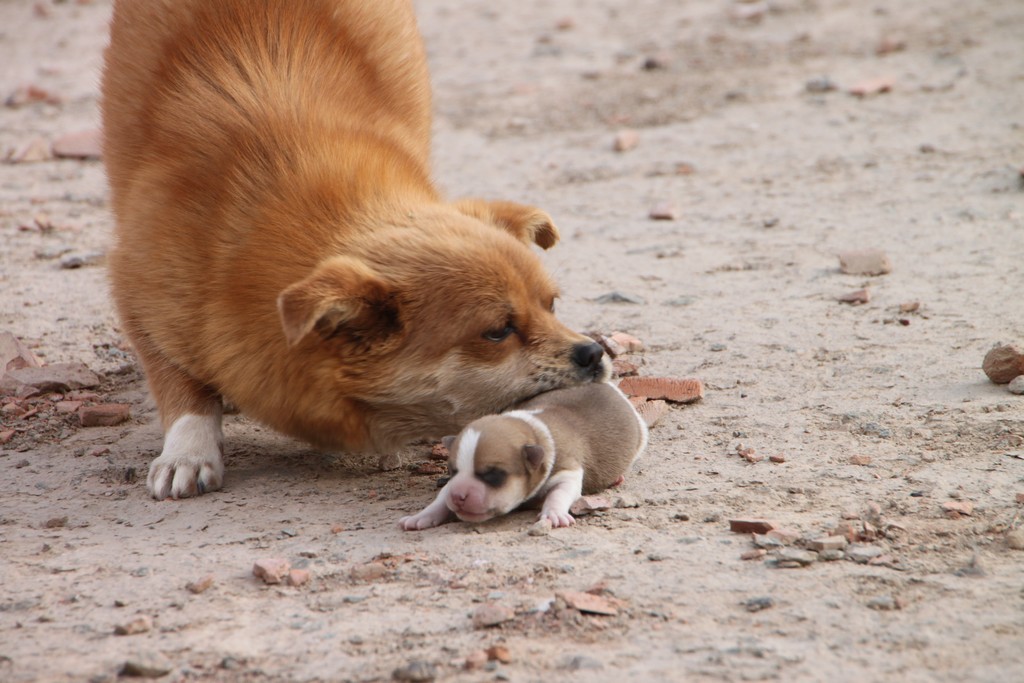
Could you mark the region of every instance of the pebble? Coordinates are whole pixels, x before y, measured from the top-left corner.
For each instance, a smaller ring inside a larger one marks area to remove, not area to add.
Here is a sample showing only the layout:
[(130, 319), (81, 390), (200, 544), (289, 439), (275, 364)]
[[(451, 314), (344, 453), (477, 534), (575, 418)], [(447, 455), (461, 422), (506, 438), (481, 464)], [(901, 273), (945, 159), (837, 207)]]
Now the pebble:
[(27, 104), (40, 103), (45, 103), (53, 105), (58, 105), (62, 103), (62, 97), (39, 86), (29, 84), (17, 88), (5, 99), (4, 103), (6, 107), (16, 108)]
[(583, 592), (571, 591), (556, 592), (556, 597), (562, 599), (568, 606), (581, 612), (586, 613), (608, 616), (614, 616), (618, 614), (619, 610), (615, 603), (608, 599), (601, 596)]
[(784, 545), (789, 545), (794, 543), (801, 538), (801, 534), (800, 533), (792, 529), (779, 528), (768, 531), (765, 535), (770, 538), (777, 540)]
[(745, 519), (729, 519), (730, 531), (737, 533), (747, 533), (764, 534), (779, 527), (778, 523), (770, 520), (749, 518)]
[(623, 152), (628, 151), (636, 147), (639, 143), (639, 134), (636, 130), (628, 129), (623, 129), (616, 133), (612, 146), (614, 151), (619, 152)]
[(472, 621), (474, 628), (480, 629), (493, 627), (512, 620), (515, 618), (515, 612), (512, 608), (493, 603), (487, 603), (480, 606), (473, 612)]
[(4, 388), (13, 383), (19, 396), (27, 397), (47, 393), (66, 393), (74, 389), (90, 388), (99, 385), (101, 379), (84, 364), (80, 362), (56, 363), (38, 367), (25, 367), (8, 370), (0, 384)]
[(861, 305), (870, 302), (871, 297), (870, 290), (863, 288), (842, 295), (837, 298), (838, 302), (854, 305)]
[(1015, 550), (1024, 550), (1024, 528), (1017, 528), (1006, 533), (1006, 542), (1008, 547)]
[(876, 546), (870, 545), (855, 544), (848, 546), (845, 553), (848, 558), (858, 564), (866, 564), (871, 560), (883, 554), (883, 550)]
[(443, 461), (447, 461), (449, 457), (449, 453), (447, 448), (441, 441), (432, 445), (429, 459)]
[(883, 251), (875, 249), (865, 249), (842, 252), (838, 256), (841, 272), (846, 274), (875, 276), (889, 273), (893, 270), (890, 259)]
[(290, 562), (282, 558), (268, 558), (255, 561), (252, 572), (255, 577), (261, 579), (267, 584), (277, 584), (281, 583), (291, 567)]
[(775, 606), (774, 599), (768, 596), (763, 596), (749, 599), (741, 603), (748, 612), (758, 612)]
[(778, 566), (785, 568), (809, 566), (818, 560), (818, 554), (814, 552), (795, 548), (784, 548), (777, 553)]
[(463, 668), (470, 671), (483, 668), (489, 660), (486, 650), (478, 650), (473, 652), (464, 659)]
[(643, 298), (633, 295), (617, 291), (613, 291), (594, 298), (593, 301), (600, 304), (637, 304), (641, 305), (645, 303)]
[(636, 410), (644, 421), (648, 428), (654, 427), (663, 417), (669, 413), (669, 407), (667, 402), (663, 400), (647, 400), (635, 405)]
[(612, 359), (613, 372), (616, 377), (622, 377), (635, 376), (638, 374), (639, 368), (638, 364), (619, 358)]
[(769, 460), (774, 463), (779, 464), (786, 462), (786, 458), (784, 454), (776, 454), (769, 456)]
[(749, 550), (741, 554), (740, 559), (746, 561), (755, 560), (760, 559), (766, 556), (767, 550), (758, 548)]
[(562, 668), (572, 671), (589, 670), (595, 670), (602, 669), (603, 665), (599, 660), (585, 655), (570, 655), (563, 659)]
[(844, 559), (847, 556), (843, 550), (829, 549), (819, 551), (819, 559), (823, 561), (835, 561)]
[(151, 617), (142, 615), (124, 624), (115, 625), (114, 631), (115, 635), (135, 635), (145, 633), (151, 631), (153, 627), (153, 623)]
[(677, 206), (671, 202), (659, 202), (650, 209), (649, 214), (649, 218), (656, 220), (669, 220), (673, 221), (679, 219), (681, 214)]
[(185, 587), (189, 591), (194, 594), (200, 594), (211, 588), (214, 582), (214, 577), (212, 574), (208, 574), (197, 581), (187, 583)]
[(101, 131), (96, 129), (78, 131), (62, 135), (53, 141), (52, 152), (57, 158), (71, 158), (97, 160), (101, 159)]
[(509, 648), (503, 645), (496, 645), (488, 648), (486, 654), (489, 661), (496, 661), (507, 664), (512, 662), (512, 656)]
[(612, 503), (610, 499), (600, 496), (588, 495), (579, 497), (571, 506), (570, 513), (574, 516), (584, 516), (594, 512), (605, 511), (611, 509)]
[(388, 573), (387, 567), (381, 563), (377, 562), (372, 562), (352, 567), (350, 571), (350, 576), (353, 580), (360, 581), (374, 581), (384, 578)]
[(849, 87), (848, 92), (852, 95), (859, 97), (865, 97), (878, 94), (890, 92), (896, 83), (892, 77), (877, 77), (862, 80)]
[(286, 579), (287, 584), (294, 587), (299, 587), (309, 582), (311, 575), (309, 571), (305, 569), (291, 569), (288, 573)]
[(805, 84), (805, 88), (807, 92), (816, 93), (823, 93), (838, 90), (836, 85), (828, 76), (821, 76), (808, 80)]
[(615, 342), (624, 348), (626, 353), (637, 353), (642, 352), (646, 349), (643, 341), (636, 337), (627, 333), (616, 331), (611, 334), (609, 339)]
[(902, 609), (902, 601), (889, 595), (879, 596), (873, 598), (868, 601), (866, 606), (870, 609), (881, 611), (890, 611)]
[(553, 526), (551, 521), (546, 518), (538, 520), (529, 527), (527, 531), (527, 535), (534, 537), (548, 536)]
[(660, 377), (627, 377), (620, 382), (619, 389), (628, 396), (641, 396), (651, 399), (662, 399), (678, 403), (691, 403), (702, 399), (704, 395), (704, 386), (701, 380), (692, 378), (683, 379)]
[(30, 163), (48, 160), (52, 158), (51, 144), (44, 138), (36, 136), (31, 138), (17, 146), (9, 150), (3, 159), (9, 163)]
[(138, 654), (125, 661), (120, 670), (120, 675), (132, 677), (159, 678), (170, 673), (173, 667), (169, 661), (159, 653), (151, 653), (149, 654)]
[(854, 465), (861, 466), (869, 466), (872, 462), (872, 457), (867, 455), (861, 454), (857, 454), (850, 457), (849, 462)]
[(1007, 384), (1007, 388), (1010, 393), (1017, 395), (1024, 395), (1024, 375), (1019, 375)]
[(8, 332), (1, 332), (0, 337), (0, 373), (27, 367), (39, 367), (39, 362), (27, 347), (14, 335)]
[(987, 352), (983, 360), (982, 367), (984, 372), (992, 382), (999, 384), (1005, 384), (1024, 373), (1024, 355), (1015, 345), (998, 345)]
[(942, 509), (950, 519), (957, 519), (963, 516), (971, 516), (974, 508), (973, 503), (966, 501), (947, 501), (942, 504)]
[(130, 406), (126, 404), (97, 404), (99, 405), (83, 406), (79, 411), (79, 419), (82, 427), (112, 426), (120, 424), (128, 420), (130, 416)]
[(840, 535), (834, 535), (810, 540), (807, 544), (808, 549), (816, 551), (837, 550), (844, 550), (848, 544), (847, 537)]
[(433, 664), (422, 660), (414, 660), (403, 666), (396, 669), (392, 672), (392, 680), (414, 683), (428, 683), (435, 680), (438, 674), (437, 669)]

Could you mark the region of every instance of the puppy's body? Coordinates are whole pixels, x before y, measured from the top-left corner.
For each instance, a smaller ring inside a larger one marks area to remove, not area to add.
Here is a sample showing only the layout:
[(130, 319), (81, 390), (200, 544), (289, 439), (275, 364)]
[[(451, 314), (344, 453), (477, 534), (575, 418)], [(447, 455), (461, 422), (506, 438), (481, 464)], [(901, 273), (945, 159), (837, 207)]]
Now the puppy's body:
[(469, 421), (548, 389), (607, 378), (607, 361), (586, 339), (559, 324), (550, 311), (557, 290), (527, 245), (552, 246), (559, 236), (546, 213), (514, 203), (473, 200), (445, 204), (429, 179), (430, 98), (425, 60), (411, 8), (406, 0), (216, 0), (119, 0), (115, 6), (103, 80), (104, 150), (118, 230), (111, 260), (112, 287), (125, 330), (143, 363), (166, 430), (164, 451), (150, 469), (149, 488), (156, 498), (187, 496), (220, 487), (223, 475), (220, 417), (222, 396), (262, 422), (323, 447), (382, 451), (416, 438), (452, 433)]
[(547, 392), (503, 414), (486, 416), (471, 423), (449, 443), (450, 478), (433, 503), (416, 515), (402, 518), (401, 526), (408, 530), (428, 528), (445, 522), (453, 515), (465, 521), (482, 521), (507, 513), (530, 501), (543, 500), (540, 518), (549, 520), (554, 527), (574, 524), (569, 508), (581, 494), (595, 493), (622, 482), (622, 478), (647, 444), (647, 427), (628, 400), (617, 388), (606, 383)]

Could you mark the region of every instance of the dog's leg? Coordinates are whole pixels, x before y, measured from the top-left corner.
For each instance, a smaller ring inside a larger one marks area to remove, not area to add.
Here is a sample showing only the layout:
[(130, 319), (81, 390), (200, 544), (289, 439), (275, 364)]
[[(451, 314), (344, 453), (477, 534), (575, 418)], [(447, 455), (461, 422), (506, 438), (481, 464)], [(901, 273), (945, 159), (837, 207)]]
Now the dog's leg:
[(571, 505), (582, 495), (583, 469), (558, 471), (549, 478), (549, 485), (539, 517), (540, 520), (548, 519), (553, 527), (563, 527), (575, 524), (575, 520), (569, 512)]
[(198, 495), (221, 488), (223, 481), (223, 436), (221, 424), (223, 408), (221, 398), (215, 391), (192, 378), (157, 353), (147, 354), (140, 344), (137, 349), (144, 365), (150, 385), (160, 412), (165, 434), (162, 453), (151, 464), (147, 480), (148, 490), (155, 499), (180, 498)]

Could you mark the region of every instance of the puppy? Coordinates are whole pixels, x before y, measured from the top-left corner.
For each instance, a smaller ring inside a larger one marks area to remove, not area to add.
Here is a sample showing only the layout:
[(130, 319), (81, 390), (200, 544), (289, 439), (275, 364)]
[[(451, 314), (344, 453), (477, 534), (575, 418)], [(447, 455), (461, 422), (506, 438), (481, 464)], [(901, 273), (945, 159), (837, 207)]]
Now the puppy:
[(558, 323), (552, 311), (558, 291), (530, 246), (552, 247), (560, 235), (548, 215), (537, 209), (505, 201), (444, 201), (429, 178), (430, 98), (425, 53), (407, 0), (116, 0), (102, 82), (103, 143), (117, 231), (110, 262), (112, 290), (124, 329), (144, 367), (165, 428), (164, 448), (150, 468), (147, 487), (155, 499), (187, 497), (222, 487), (222, 400), (278, 430), (321, 447), (354, 451), (387, 451), (416, 438), (438, 437), (544, 391), (608, 379), (609, 363), (598, 345)]
[(450, 478), (433, 502), (418, 514), (401, 518), (400, 526), (407, 530), (425, 529), (447, 522), (453, 515), (464, 521), (479, 522), (507, 513), (528, 502), (544, 500), (539, 518), (559, 527), (575, 524), (569, 508), (583, 493), (594, 493), (618, 484), (647, 444), (647, 426), (625, 396), (612, 384), (595, 384), (548, 392), (526, 402), (514, 410), (498, 415), (486, 416), (469, 424), (457, 437), (448, 437)]

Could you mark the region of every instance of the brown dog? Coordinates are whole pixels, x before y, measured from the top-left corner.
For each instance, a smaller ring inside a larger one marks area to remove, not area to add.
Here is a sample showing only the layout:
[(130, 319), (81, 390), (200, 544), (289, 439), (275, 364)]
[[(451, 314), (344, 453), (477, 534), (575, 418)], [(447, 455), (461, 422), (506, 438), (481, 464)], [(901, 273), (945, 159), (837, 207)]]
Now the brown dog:
[(561, 325), (551, 312), (557, 290), (528, 245), (553, 246), (559, 234), (546, 213), (510, 202), (443, 202), (428, 176), (430, 98), (424, 52), (407, 0), (119, 0), (115, 6), (103, 80), (104, 150), (117, 225), (117, 245), (111, 257), (112, 288), (126, 332), (144, 365), (166, 431), (163, 451), (150, 467), (148, 486), (154, 498), (183, 497), (219, 488), (223, 484), (221, 398), (281, 432), (330, 448), (382, 451), (420, 437), (437, 437), (551, 388), (607, 379), (609, 365), (599, 346)]

